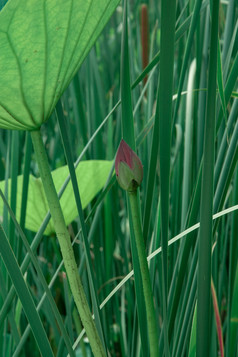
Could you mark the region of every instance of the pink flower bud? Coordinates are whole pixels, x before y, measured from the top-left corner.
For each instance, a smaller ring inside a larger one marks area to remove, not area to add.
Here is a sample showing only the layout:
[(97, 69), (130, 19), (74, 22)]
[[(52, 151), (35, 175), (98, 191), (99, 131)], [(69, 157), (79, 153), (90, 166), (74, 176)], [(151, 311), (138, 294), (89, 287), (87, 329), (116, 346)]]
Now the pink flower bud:
[(135, 191), (142, 181), (143, 177), (143, 169), (142, 164), (139, 158), (136, 154), (122, 138), (116, 155), (115, 164), (115, 168), (117, 180), (119, 184), (124, 190), (129, 191)]

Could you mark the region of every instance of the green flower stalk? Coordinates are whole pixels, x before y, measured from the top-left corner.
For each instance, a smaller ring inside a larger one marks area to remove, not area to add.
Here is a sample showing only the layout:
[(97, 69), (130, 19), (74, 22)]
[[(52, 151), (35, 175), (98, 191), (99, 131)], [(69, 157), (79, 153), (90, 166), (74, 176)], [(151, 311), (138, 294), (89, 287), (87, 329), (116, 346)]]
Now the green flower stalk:
[(115, 161), (115, 168), (117, 180), (120, 186), (127, 191), (131, 210), (131, 215), (135, 239), (142, 279), (143, 291), (145, 301), (149, 340), (150, 350), (150, 357), (159, 357), (158, 339), (156, 319), (152, 290), (144, 241), (142, 230), (141, 218), (140, 213), (137, 196), (137, 190), (141, 183), (143, 178), (143, 167), (139, 158), (133, 150), (128, 145), (124, 140), (121, 140), (117, 153)]

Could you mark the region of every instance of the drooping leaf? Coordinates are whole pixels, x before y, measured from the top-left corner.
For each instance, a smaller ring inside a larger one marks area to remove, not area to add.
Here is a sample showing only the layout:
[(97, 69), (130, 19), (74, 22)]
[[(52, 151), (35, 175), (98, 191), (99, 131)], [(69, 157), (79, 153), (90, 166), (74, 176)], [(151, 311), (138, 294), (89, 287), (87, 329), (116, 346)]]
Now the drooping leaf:
[[(112, 161), (94, 160), (80, 162), (76, 170), (76, 174), (83, 208), (85, 208), (100, 190), (104, 186), (112, 166)], [(37, 232), (46, 214), (49, 210), (42, 183), (41, 179), (30, 175), (28, 193), (26, 220), (25, 228)], [(75, 201), (71, 182), (70, 181), (60, 201), (67, 226), (77, 217), (77, 209)], [(68, 166), (64, 166), (52, 171), (52, 175), (57, 192), (59, 191), (62, 185), (69, 174)], [(19, 175), (17, 181), (17, 202), (16, 217), (19, 222), (21, 204), (23, 175)], [(52, 220), (51, 219), (44, 233), (48, 235), (55, 231)], [(4, 190), (5, 181), (0, 181), (0, 189)], [(0, 199), (0, 215), (2, 214), (3, 208), (3, 203)], [(10, 195), (11, 179), (8, 183), (9, 197)]]
[(120, 0), (9, 0), (0, 13), (0, 74), (1, 80), (0, 103), (0, 128), (24, 130), (34, 130), (47, 120), (61, 95), (80, 66)]

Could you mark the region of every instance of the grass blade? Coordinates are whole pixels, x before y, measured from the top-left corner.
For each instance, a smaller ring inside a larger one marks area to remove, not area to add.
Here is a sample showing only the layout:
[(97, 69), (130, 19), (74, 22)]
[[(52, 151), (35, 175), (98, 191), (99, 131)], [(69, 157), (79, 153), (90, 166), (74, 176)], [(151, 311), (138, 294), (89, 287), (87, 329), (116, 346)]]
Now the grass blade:
[(196, 357), (196, 333), (197, 315), (197, 303), (196, 303), (194, 311), (192, 327), (191, 335), (190, 340), (189, 348), (189, 352), (188, 356), (191, 357)]
[[(29, 255), (38, 275), (38, 278), (44, 289), (45, 294), (48, 300), (53, 312), (56, 321), (61, 331), (62, 336), (68, 349), (69, 354), (73, 357), (74, 355), (69, 338), (65, 329), (63, 322), (51, 293), (49, 289), (37, 259), (31, 250), (30, 246), (21, 228), (17, 222), (15, 217), (11, 209), (8, 205), (1, 191), (0, 190), (0, 195), (3, 200), (5, 205), (6, 205), (15, 227), (18, 232)], [(24, 338), (21, 338), (21, 342), (18, 344), (14, 354), (14, 356), (18, 354), (23, 346), (23, 341), (28, 336), (27, 328), (23, 334)], [(39, 310), (37, 305), (37, 312)]]
[(160, 174), (160, 188), (161, 210), (162, 263), (162, 280), (163, 302), (163, 316), (164, 330), (165, 356), (169, 356), (168, 327), (167, 315), (168, 281), (168, 275), (167, 271), (168, 267), (168, 256), (167, 252), (168, 240), (169, 213), (170, 169), (171, 148), (172, 116), (173, 75), (174, 61), (175, 20), (176, 5), (176, 1), (170, 1), (162, 0), (161, 15), (161, 48), (160, 71), (159, 94), (159, 152)]
[(32, 298), (25, 281), (13, 252), (9, 244), (9, 242), (3, 230), (2, 225), (0, 225), (0, 238), (1, 242), (0, 247), (0, 252), (5, 264), (12, 281), (22, 304), (24, 310), (29, 322), (36, 341), (38, 345), (40, 351), (43, 356), (51, 356), (53, 357), (53, 353), (38, 313), (35, 306)]
[(200, 211), (201, 223), (199, 237), (198, 279), (198, 291), (197, 314), (197, 357), (209, 356), (210, 334), (210, 328), (209, 324), (210, 314), (211, 288), (210, 289), (211, 279), (211, 253), (212, 231), (213, 190), (214, 170), (215, 133), (215, 114), (216, 92), (217, 49), (218, 24), (219, 4), (219, 0), (213, 1), (211, 34), (211, 38), (210, 42), (211, 46), (209, 64), (208, 87), (207, 100), (204, 145), (204, 164), (202, 178), (201, 205)]

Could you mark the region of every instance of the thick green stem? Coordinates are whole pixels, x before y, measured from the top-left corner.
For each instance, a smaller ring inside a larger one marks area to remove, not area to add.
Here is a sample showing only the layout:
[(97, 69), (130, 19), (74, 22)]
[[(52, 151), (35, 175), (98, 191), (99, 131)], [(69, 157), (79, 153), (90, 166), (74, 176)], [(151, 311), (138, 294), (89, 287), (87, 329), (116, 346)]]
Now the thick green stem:
[(152, 290), (149, 272), (144, 241), (142, 230), (141, 220), (140, 216), (138, 203), (137, 198), (137, 190), (132, 192), (128, 192), (128, 194), (131, 210), (131, 214), (136, 244), (141, 272), (142, 280), (143, 290), (145, 301), (148, 330), (150, 349), (150, 357), (158, 357), (159, 355), (158, 339), (156, 319), (153, 298)]
[(50, 210), (56, 233), (60, 245), (67, 276), (75, 303), (91, 346), (94, 356), (102, 357), (106, 356), (103, 346), (100, 339), (94, 322), (91, 314), (78, 271), (70, 238), (65, 222), (55, 187), (52, 178), (44, 145), (42, 139), (40, 131), (32, 131), (31, 134), (33, 144), (41, 178), (48, 203)]

